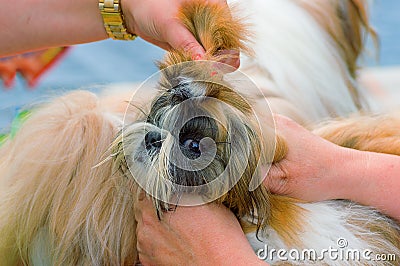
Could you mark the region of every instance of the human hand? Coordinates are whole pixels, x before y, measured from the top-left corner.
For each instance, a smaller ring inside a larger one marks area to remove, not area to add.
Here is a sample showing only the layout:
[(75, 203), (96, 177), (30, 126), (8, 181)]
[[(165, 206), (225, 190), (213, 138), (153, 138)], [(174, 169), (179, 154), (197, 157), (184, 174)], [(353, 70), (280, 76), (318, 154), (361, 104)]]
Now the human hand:
[(346, 189), (344, 183), (337, 177), (336, 172), (341, 163), (342, 158), (348, 158), (343, 155), (347, 150), (315, 135), (298, 124), (286, 117), (279, 115), (274, 115), (277, 132), (285, 139), (288, 146), (288, 152), (285, 158), (280, 161), (273, 164), (264, 183), (272, 192), (293, 197), (307, 201), (318, 201), (339, 198), (343, 195), (342, 189)]
[[(145, 40), (166, 50), (175, 49), (182, 49), (191, 53), (193, 60), (198, 60), (203, 58), (205, 54), (204, 48), (200, 45), (191, 33), (177, 17), (178, 12), (182, 4), (189, 0), (138, 0), (134, 1), (130, 0), (121, 0), (121, 4), (128, 29)], [(221, 51), (221, 54), (232, 55), (232, 59), (226, 59), (222, 62), (237, 68), (239, 67), (240, 62), (237, 58), (239, 57), (239, 51)], [(208, 0), (208, 2), (219, 4), (229, 9), (226, 0)]]
[(225, 207), (214, 204), (209, 204), (193, 207), (177, 207), (176, 211), (164, 213), (161, 221), (157, 218), (154, 207), (150, 199), (149, 199), (142, 194), (135, 208), (135, 216), (137, 223), (137, 245), (140, 262), (144, 265), (251, 265), (263, 264), (263, 262), (259, 260), (250, 246), (235, 216)]

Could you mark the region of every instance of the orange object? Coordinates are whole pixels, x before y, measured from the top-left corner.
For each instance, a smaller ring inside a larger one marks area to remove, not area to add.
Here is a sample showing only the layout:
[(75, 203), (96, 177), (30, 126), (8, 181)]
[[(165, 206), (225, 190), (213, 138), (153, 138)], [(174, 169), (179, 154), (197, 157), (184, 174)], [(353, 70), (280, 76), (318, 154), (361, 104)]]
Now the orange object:
[(6, 88), (12, 88), (15, 78), (18, 71), (27, 82), (29, 87), (33, 87), (37, 85), (38, 80), (42, 74), (57, 62), (65, 53), (68, 49), (68, 47), (59, 47), (55, 48), (51, 48), (43, 50), (21, 54), (4, 58), (0, 58), (0, 77), (3, 81)]

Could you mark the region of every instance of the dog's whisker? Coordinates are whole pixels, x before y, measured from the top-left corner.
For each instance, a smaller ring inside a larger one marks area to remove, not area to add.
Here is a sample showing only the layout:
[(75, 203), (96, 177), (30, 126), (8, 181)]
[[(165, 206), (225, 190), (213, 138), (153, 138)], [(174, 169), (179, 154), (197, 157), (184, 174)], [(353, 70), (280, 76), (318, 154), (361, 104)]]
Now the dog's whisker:
[(135, 108), (141, 112), (145, 117), (147, 117), (150, 115), (146, 113), (143, 108), (131, 102), (129, 102), (129, 105)]
[(226, 144), (231, 145), (231, 142), (227, 142), (219, 141), (214, 143), (219, 144)]
[(156, 144), (161, 143), (165, 140), (160, 140), (152, 142), (152, 144)]

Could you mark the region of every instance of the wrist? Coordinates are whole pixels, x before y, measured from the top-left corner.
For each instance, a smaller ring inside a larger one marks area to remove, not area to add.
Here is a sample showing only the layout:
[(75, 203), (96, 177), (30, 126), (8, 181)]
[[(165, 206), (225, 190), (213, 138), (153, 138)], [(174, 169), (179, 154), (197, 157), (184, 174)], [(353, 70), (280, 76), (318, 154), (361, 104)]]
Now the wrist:
[(352, 179), (353, 177), (352, 172), (354, 165), (354, 160), (358, 160), (359, 155), (357, 150), (346, 148), (340, 146), (334, 145), (332, 149), (329, 150), (327, 158), (324, 162), (324, 167), (320, 167), (319, 177), (322, 177), (321, 191), (325, 194), (325, 200), (338, 199), (348, 199), (349, 196), (354, 188), (354, 186), (357, 181)]
[[(51, 15), (58, 19), (55, 26), (62, 32), (59, 36), (65, 36), (65, 41), (64, 41), (58, 45), (68, 45), (91, 42), (106, 39), (107, 35), (105, 31), (103, 21), (98, 6), (99, 5), (98, 0), (92, 0), (80, 1), (75, 0), (62, 4), (54, 4), (51, 11), (54, 13)], [(49, 34), (54, 35), (54, 32), (49, 32)]]
[(137, 35), (137, 33), (134, 24), (135, 26), (135, 21), (132, 8), (132, 1), (126, 0), (120, 0), (121, 10), (125, 20), (125, 25), (129, 33), (130, 32), (132, 34)]
[[(213, 234), (212, 238), (206, 237), (207, 241), (198, 247), (206, 247), (203, 250), (205, 257), (203, 258), (208, 258), (205, 264), (210, 265), (219, 265), (223, 266), (236, 265), (267, 265), (265, 262), (259, 259), (242, 231), (236, 231), (229, 232), (229, 229), (228, 232), (217, 232)], [(213, 242), (209, 242), (210, 239), (213, 239)], [(210, 258), (212, 258), (212, 264)], [(199, 263), (200, 266), (203, 263)]]
[[(269, 264), (258, 258), (254, 251), (249, 247), (244, 247), (244, 249), (241, 249), (240, 245), (230, 245), (228, 242), (226, 247), (218, 250), (218, 254), (215, 256), (215, 249), (210, 253), (205, 254), (205, 258), (207, 258), (204, 263), (200, 263), (197, 265), (219, 265), (223, 266), (238, 265), (262, 265), (264, 266)], [(213, 258), (212, 263), (209, 258)], [(248, 244), (247, 239), (246, 242), (241, 242)]]
[[(99, 0), (99, 7), (102, 18), (104, 23), (104, 27), (106, 32), (109, 37), (115, 40), (134, 40), (136, 37), (136, 35), (131, 33), (127, 28), (124, 14), (123, 13), (120, 0)], [(129, 12), (124, 12), (127, 13)]]
[(372, 185), (365, 177), (365, 173), (368, 167), (368, 153), (353, 149), (341, 147), (339, 147), (339, 152), (336, 156), (337, 158), (336, 165), (332, 169), (334, 173), (332, 177), (334, 185), (329, 189), (333, 192), (332, 199), (346, 199), (355, 201), (360, 202), (360, 198), (363, 197), (366, 192), (369, 191), (367, 188)]
[[(189, 222), (193, 219), (203, 219), (208, 216), (207, 223), (200, 223), (196, 230), (202, 232), (191, 246), (195, 249), (193, 251), (196, 255), (197, 265), (265, 265), (265, 263), (259, 259), (253, 250), (237, 220), (229, 210), (222, 206), (213, 204), (196, 207), (196, 212), (193, 212)], [(188, 241), (193, 242), (192, 234), (190, 234)], [(181, 220), (180, 220), (180, 222), (186, 222)]]
[(393, 216), (393, 210), (388, 209), (387, 205), (390, 205), (390, 195), (397, 192), (398, 184), (397, 180), (398, 180), (400, 170), (399, 157), (395, 155), (348, 149), (349, 153), (348, 159), (344, 164), (341, 181), (343, 181), (342, 198), (377, 208), (386, 213)]

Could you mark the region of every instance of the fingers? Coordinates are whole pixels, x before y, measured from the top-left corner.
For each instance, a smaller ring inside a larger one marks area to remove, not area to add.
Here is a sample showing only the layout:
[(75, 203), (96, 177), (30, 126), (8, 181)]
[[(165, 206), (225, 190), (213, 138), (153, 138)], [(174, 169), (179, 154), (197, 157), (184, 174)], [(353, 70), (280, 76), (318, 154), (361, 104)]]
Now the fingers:
[[(289, 193), (289, 178), (290, 174), (287, 168), (288, 166), (287, 154), (286, 152), (285, 157), (274, 163), (269, 170), (263, 184), (273, 193), (281, 194), (285, 195)], [(286, 141), (292, 141), (291, 133), (289, 132), (293, 132), (296, 134), (298, 128), (302, 127), (289, 118), (278, 114), (274, 114), (274, 120), (277, 133), (278, 134), (286, 139)]]
[(236, 69), (238, 69), (240, 65), (240, 54), (239, 50), (223, 50), (219, 52), (218, 51), (217, 57), (221, 57), (221, 61), (220, 59), (219, 62), (230, 65)]
[[(154, 260), (154, 254), (151, 253), (155, 250), (152, 246), (153, 242), (151, 238), (157, 233), (158, 226), (154, 223), (158, 222), (153, 206), (152, 201), (147, 197), (143, 191), (138, 195), (138, 200), (135, 205), (135, 210), (134, 212), (137, 223), (136, 232), (137, 249), (140, 262), (144, 265), (151, 265)], [(162, 241), (160, 238), (158, 241)]]
[(277, 131), (284, 133), (285, 132), (289, 129), (292, 130), (300, 129), (303, 128), (294, 121), (288, 117), (282, 115), (276, 114), (273, 115), (275, 123), (275, 124)]
[[(240, 51), (238, 50), (221, 50), (223, 51), (219, 51), (216, 55), (213, 56), (220, 57), (222, 58), (217, 61), (232, 66), (235, 70), (239, 68), (240, 64)], [(225, 6), (226, 9), (229, 9), (229, 7), (226, 0), (209, 0), (208, 2)]]
[[(203, 47), (199, 44), (190, 31), (183, 25), (175, 21), (176, 25), (173, 32), (171, 30), (167, 32), (166, 40), (172, 48), (177, 49), (182, 49), (192, 55), (192, 60), (199, 60), (203, 59), (205, 55), (205, 51)], [(240, 54), (238, 50), (224, 50), (219, 52), (216, 56), (221, 58), (220, 62), (231, 66), (235, 69), (239, 68), (240, 64)]]
[(159, 47), (167, 51), (171, 49), (172, 48), (171, 45), (166, 42), (159, 41), (153, 38), (145, 36), (146, 35), (142, 35), (141, 38), (146, 41)]
[(146, 196), (145, 192), (141, 191), (139, 195), (135, 205), (134, 215), (135, 213), (135, 219), (139, 225), (143, 225), (146, 227), (157, 227), (159, 222), (152, 201)]
[(263, 185), (266, 187), (273, 193), (284, 195), (288, 194), (291, 191), (288, 191), (288, 173), (281, 167), (279, 163), (274, 163), (276, 164), (272, 165), (267, 174), (267, 176), (264, 180)]
[(320, 138), (316, 138), (314, 134), (293, 120), (287, 117), (280, 115), (274, 114), (274, 118), (276, 130), (276, 133), (283, 137), (288, 145), (289, 150), (295, 151), (297, 153), (303, 153), (299, 147), (306, 145), (305, 142), (309, 145), (302, 148), (309, 148), (315, 145), (315, 142)]
[[(169, 20), (168, 23), (169, 24), (167, 29), (164, 33), (164, 40), (173, 48), (179, 50), (183, 50), (191, 54), (193, 60), (198, 60), (203, 59), (205, 55), (205, 51), (203, 46), (199, 43), (189, 30), (178, 20)], [(219, 62), (230, 65), (235, 69), (239, 68), (240, 64), (240, 54), (238, 50), (224, 50), (214, 55), (222, 59)], [(227, 1), (223, 0), (209, 0), (208, 2), (217, 4), (225, 6), (225, 8), (229, 9)]]
[(193, 60), (198, 60), (204, 57), (205, 53), (204, 49), (197, 41), (190, 31), (182, 24), (176, 20), (171, 21), (172, 25), (168, 26), (171, 30), (166, 31), (165, 41), (173, 48), (176, 49), (182, 49), (187, 52), (191, 54)]

